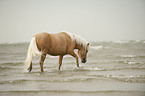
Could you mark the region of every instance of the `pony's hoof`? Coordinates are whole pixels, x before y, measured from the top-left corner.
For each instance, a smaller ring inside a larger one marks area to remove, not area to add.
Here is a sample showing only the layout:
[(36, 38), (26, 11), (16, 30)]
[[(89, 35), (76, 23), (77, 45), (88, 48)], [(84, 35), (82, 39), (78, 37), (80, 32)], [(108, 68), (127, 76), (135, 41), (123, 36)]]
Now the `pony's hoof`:
[(30, 72), (31, 72), (31, 70), (27, 71)]
[(31, 72), (32, 70), (32, 68), (28, 68), (28, 71)]

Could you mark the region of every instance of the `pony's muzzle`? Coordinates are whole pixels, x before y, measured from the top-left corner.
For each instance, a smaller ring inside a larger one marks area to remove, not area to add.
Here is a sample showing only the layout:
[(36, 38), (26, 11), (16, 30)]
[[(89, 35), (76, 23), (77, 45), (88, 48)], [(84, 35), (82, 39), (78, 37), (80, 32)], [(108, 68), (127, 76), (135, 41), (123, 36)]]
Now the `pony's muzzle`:
[(81, 60), (82, 63), (86, 63), (86, 59), (84, 57), (82, 61)]

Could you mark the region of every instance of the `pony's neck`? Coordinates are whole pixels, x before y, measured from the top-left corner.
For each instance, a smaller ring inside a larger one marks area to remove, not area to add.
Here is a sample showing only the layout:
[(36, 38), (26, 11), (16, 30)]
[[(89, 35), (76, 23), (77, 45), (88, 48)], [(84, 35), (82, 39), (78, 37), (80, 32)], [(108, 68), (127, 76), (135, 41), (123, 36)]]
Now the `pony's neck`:
[(75, 49), (81, 50), (82, 46), (81, 45), (76, 43), (75, 45)]
[(77, 35), (67, 32), (67, 35), (69, 35), (73, 42), (74, 40), (76, 44), (75, 45), (75, 49), (79, 49), (79, 51), (82, 47), (86, 47), (88, 42), (81, 37)]

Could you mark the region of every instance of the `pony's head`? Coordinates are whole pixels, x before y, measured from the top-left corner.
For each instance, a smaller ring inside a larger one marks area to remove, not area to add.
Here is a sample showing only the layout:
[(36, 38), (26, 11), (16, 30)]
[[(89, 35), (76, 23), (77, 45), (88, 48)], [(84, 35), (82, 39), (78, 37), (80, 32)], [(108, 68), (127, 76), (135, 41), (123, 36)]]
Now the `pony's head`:
[(82, 63), (86, 63), (87, 59), (87, 54), (89, 49), (89, 45), (90, 43), (86, 41), (86, 40), (79, 36), (68, 32), (67, 33), (70, 37), (72, 40), (73, 41), (77, 42), (76, 43), (76, 47), (77, 45), (76, 49), (78, 49), (78, 54), (80, 58)]
[(86, 63), (87, 59), (87, 55), (89, 48), (89, 43), (87, 43), (87, 46), (83, 47), (83, 46), (79, 49), (78, 50), (78, 54), (80, 58), (82, 63)]

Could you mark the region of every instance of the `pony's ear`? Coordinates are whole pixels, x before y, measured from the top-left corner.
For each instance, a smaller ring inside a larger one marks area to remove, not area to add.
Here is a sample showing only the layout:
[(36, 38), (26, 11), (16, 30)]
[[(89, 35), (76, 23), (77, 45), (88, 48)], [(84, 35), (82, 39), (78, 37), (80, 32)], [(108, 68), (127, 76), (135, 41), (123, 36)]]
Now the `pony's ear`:
[(88, 52), (89, 48), (90, 43), (87, 43), (87, 48), (86, 46)]
[(89, 44), (91, 43), (87, 43), (87, 46), (91, 45)]

